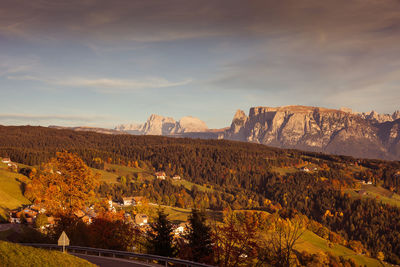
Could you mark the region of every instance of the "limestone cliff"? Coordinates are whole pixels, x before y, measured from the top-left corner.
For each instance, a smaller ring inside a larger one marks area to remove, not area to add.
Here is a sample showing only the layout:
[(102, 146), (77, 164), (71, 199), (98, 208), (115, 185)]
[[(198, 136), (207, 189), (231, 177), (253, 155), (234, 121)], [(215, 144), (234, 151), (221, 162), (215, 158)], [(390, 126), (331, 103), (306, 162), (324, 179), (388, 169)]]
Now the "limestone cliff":
[[(237, 111), (232, 121), (231, 127), (224, 134), (225, 139), (253, 142), (285, 148), (292, 148), (361, 157), (399, 159), (399, 135), (399, 122), (395, 120), (399, 114), (383, 116), (372, 112), (368, 115), (356, 114), (348, 111), (303, 106), (287, 106), (283, 107), (252, 107), (247, 117), (242, 110)], [(382, 122), (389, 123), (383, 127)]]

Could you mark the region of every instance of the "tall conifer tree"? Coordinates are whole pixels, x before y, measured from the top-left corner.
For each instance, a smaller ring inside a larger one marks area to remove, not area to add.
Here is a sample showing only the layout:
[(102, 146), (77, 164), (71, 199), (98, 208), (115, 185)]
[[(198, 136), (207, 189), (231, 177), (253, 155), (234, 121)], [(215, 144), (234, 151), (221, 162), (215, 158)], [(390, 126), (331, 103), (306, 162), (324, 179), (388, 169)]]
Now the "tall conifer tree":
[(151, 229), (148, 233), (149, 251), (150, 253), (162, 256), (170, 257), (174, 257), (176, 254), (176, 249), (173, 243), (173, 231), (171, 222), (167, 219), (167, 215), (162, 211), (158, 211), (158, 216), (157, 221), (151, 224)]
[(213, 250), (212, 249), (211, 233), (211, 229), (206, 223), (206, 217), (205, 212), (197, 209), (192, 209), (191, 215), (189, 219), (189, 226), (188, 232), (185, 237), (187, 239), (191, 253), (191, 260), (197, 262), (210, 262)]

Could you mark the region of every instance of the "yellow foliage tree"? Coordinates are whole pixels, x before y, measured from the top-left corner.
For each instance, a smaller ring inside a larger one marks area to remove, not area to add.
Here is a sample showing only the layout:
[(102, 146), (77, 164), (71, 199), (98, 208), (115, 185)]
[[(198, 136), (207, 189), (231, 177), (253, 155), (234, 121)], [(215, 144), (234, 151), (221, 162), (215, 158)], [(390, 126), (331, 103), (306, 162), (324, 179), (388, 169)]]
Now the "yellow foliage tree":
[(66, 152), (59, 152), (56, 157), (51, 159), (48, 163), (43, 165), (40, 172), (32, 179), (32, 191), (35, 198), (35, 202), (41, 204), (49, 211), (56, 214), (59, 213), (68, 213), (73, 212), (87, 205), (93, 201), (95, 196), (94, 190), (98, 186), (99, 174), (94, 175), (89, 168), (77, 155)]
[(377, 254), (377, 259), (381, 261), (384, 261), (385, 257), (383, 252), (381, 251), (380, 250)]

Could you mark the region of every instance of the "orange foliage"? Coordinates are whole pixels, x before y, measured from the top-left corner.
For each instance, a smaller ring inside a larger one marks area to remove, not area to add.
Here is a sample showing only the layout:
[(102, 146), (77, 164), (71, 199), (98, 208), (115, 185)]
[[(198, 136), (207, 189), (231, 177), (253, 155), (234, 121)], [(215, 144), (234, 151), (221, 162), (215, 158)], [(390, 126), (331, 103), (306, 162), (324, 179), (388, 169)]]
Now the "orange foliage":
[(80, 209), (94, 200), (95, 195), (94, 191), (98, 184), (98, 174), (94, 175), (84, 162), (76, 155), (66, 152), (58, 152), (56, 158), (52, 158), (47, 164), (43, 165), (41, 171), (32, 179), (32, 190), (35, 200), (35, 202), (40, 203), (49, 211), (55, 213), (70, 213), (78, 209)]

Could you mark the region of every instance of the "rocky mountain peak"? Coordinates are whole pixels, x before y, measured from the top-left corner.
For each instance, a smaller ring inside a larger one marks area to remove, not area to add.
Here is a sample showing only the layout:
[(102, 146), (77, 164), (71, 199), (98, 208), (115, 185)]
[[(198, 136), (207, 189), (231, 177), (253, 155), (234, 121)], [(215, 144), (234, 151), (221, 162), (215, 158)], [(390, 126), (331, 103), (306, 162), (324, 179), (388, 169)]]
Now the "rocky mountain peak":
[(400, 119), (400, 110), (396, 110), (398, 111), (395, 111), (392, 115), (393, 120), (395, 120)]
[(194, 117), (188, 116), (182, 118), (178, 121), (171, 117), (166, 117), (155, 114), (151, 114), (150, 116), (144, 124), (126, 124), (118, 125), (115, 129), (133, 134), (142, 135), (170, 135), (186, 133), (195, 132), (204, 132), (208, 131), (208, 127), (204, 122), (199, 119)]
[(392, 114), (381, 114), (373, 110), (374, 111), (359, 114), (360, 117), (373, 123), (379, 123), (390, 122), (400, 118), (400, 112), (398, 111), (396, 111)]
[(239, 109), (238, 109), (235, 114), (233, 118), (233, 121), (232, 122), (236, 120), (243, 120), (247, 119), (247, 117), (244, 111), (243, 111)]
[(166, 117), (159, 115), (155, 114), (151, 114), (147, 121), (149, 122), (150, 121), (159, 122), (157, 121), (168, 122), (175, 122), (175, 120), (171, 117)]
[(236, 110), (229, 128), (216, 131), (210, 130), (204, 122), (197, 118), (189, 116), (184, 117), (177, 121), (170, 117), (164, 117), (153, 113), (144, 124), (130, 124), (120, 125), (115, 129), (133, 134), (154, 135), (164, 135), (180, 137), (226, 139), (258, 143), (285, 148), (294, 148), (302, 150), (318, 151), (333, 154), (340, 154), (361, 157), (392, 159), (400, 159), (400, 111), (396, 111), (392, 114), (380, 114), (374, 111), (367, 113), (357, 113), (348, 108), (332, 109), (309, 106), (296, 106), (268, 107), (259, 106), (250, 108), (248, 117), (243, 110)]
[(177, 124), (178, 124), (178, 131), (179, 133), (196, 132), (203, 132), (208, 130), (208, 128), (205, 122), (197, 118), (190, 116), (184, 116), (186, 117), (182, 117)]
[(130, 124), (125, 124), (117, 125), (114, 129), (114, 130), (123, 131), (139, 131), (143, 126), (143, 124), (132, 123)]
[[(225, 133), (224, 138), (235, 140), (253, 142), (285, 148), (293, 148), (337, 154), (342, 154), (363, 157), (390, 158), (390, 151), (385, 146), (380, 136), (382, 136), (379, 123), (383, 121), (393, 121), (392, 115), (390, 117), (373, 112), (366, 114), (358, 114), (354, 113), (349, 109), (340, 109), (342, 110), (307, 106), (285, 106), (281, 107), (251, 107), (247, 118), (241, 110), (236, 112), (230, 128)], [(396, 130), (393, 126), (391, 136), (395, 136)]]

